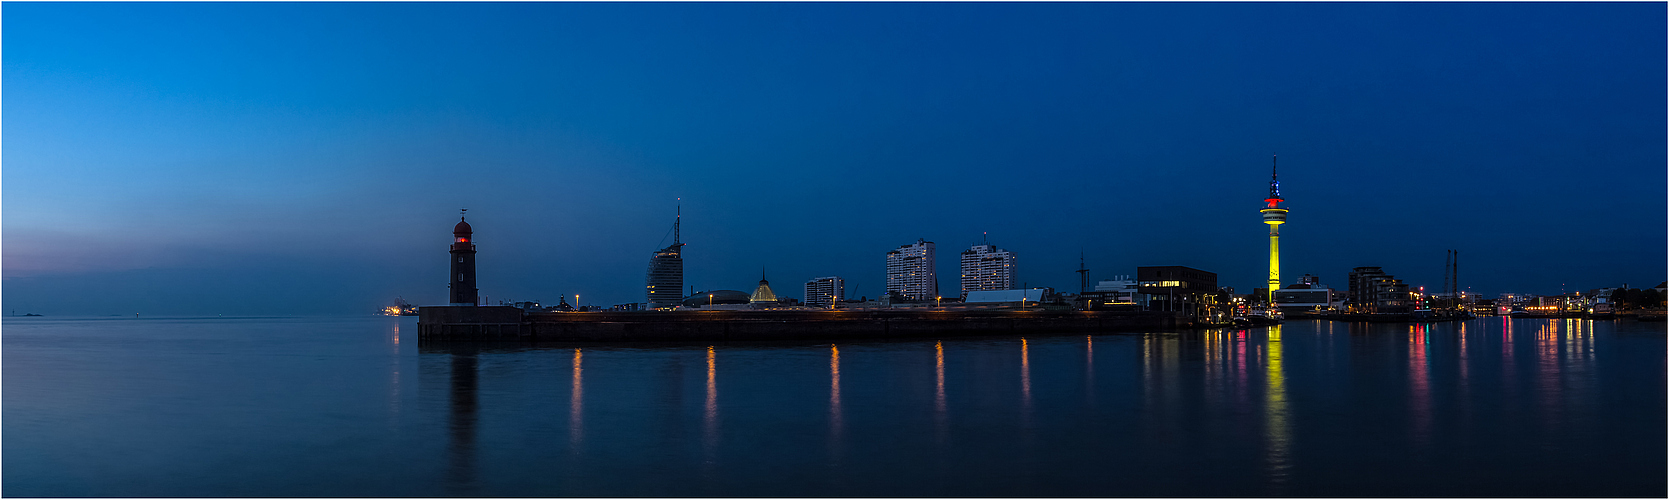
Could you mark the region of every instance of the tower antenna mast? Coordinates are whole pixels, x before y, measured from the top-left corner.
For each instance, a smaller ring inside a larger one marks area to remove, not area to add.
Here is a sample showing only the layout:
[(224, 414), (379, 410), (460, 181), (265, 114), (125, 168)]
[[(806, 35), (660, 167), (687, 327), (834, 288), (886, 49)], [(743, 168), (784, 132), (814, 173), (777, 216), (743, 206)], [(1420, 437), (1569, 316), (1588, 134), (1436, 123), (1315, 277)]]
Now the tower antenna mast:
[(1267, 298), (1271, 308), (1275, 307), (1275, 293), (1280, 287), (1278, 242), (1280, 225), (1285, 223), (1288, 211), (1278, 205), (1285, 200), (1280, 196), (1277, 172), (1278, 156), (1272, 153), (1272, 165), (1269, 198), (1265, 199), (1266, 207), (1261, 210), (1264, 223), (1269, 226), (1269, 264)]
[(677, 209), (673, 231), (674, 241), (674, 246), (680, 246), (680, 238), (681, 208), (681, 198), (678, 198), (679, 202)]

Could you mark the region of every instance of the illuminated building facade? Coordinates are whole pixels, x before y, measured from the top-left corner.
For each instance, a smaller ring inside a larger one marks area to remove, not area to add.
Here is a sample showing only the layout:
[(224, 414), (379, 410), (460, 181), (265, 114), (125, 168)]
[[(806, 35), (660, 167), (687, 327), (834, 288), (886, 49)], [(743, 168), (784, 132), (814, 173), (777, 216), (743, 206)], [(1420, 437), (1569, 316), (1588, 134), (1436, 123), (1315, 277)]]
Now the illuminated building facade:
[(814, 307), (833, 306), (844, 299), (844, 280), (839, 277), (832, 276), (811, 279), (805, 283), (805, 305)]
[(1274, 298), (1276, 305), (1283, 309), (1326, 311), (1337, 309), (1340, 305), (1341, 294), (1320, 283), (1319, 278), (1306, 274), (1297, 283), (1275, 291)]
[(1129, 275), (1116, 276), (1111, 280), (1100, 280), (1093, 291), (1102, 294), (1107, 304), (1134, 304), (1135, 296), (1138, 291), (1137, 282)]
[(961, 253), (961, 295), (966, 298), (970, 291), (1005, 290), (1013, 289), (1016, 257), (1013, 252), (1001, 249), (989, 244), (976, 245)]
[(907, 300), (933, 300), (938, 298), (938, 291), (936, 273), (935, 244), (919, 238), (916, 243), (902, 246), (887, 253), (887, 292)]
[(649, 263), (646, 281), (647, 307), (651, 309), (669, 309), (677, 307), (681, 303), (683, 288), (683, 270), (679, 229), (681, 218), (681, 207), (679, 207), (673, 229), (673, 243), (667, 247), (654, 252)]
[(476, 287), (476, 251), (472, 238), (472, 228), (461, 215), (460, 222), (455, 225), (453, 242), (450, 248), (450, 262), (449, 305), (458, 306), (471, 306), (478, 305), (478, 291)]
[(1138, 295), (1137, 301), (1149, 310), (1186, 313), (1194, 317), (1201, 317), (1209, 314), (1209, 309), (1213, 306), (1218, 289), (1216, 273), (1180, 266), (1155, 266), (1151, 267), (1138, 267), (1136, 275)]
[(763, 276), (754, 292), (750, 296), (749, 302), (753, 304), (762, 304), (773, 305), (778, 303), (778, 299), (769, 285), (768, 281)]
[(1271, 304), (1275, 303), (1275, 291), (1280, 288), (1279, 267), (1279, 226), (1286, 222), (1288, 210), (1278, 206), (1284, 200), (1280, 195), (1274, 160), (1272, 156), (1272, 173), (1270, 185), (1269, 197), (1265, 199), (1266, 207), (1260, 210), (1263, 218), (1263, 222), (1269, 226), (1269, 266), (1267, 286), (1269, 293), (1268, 299)]

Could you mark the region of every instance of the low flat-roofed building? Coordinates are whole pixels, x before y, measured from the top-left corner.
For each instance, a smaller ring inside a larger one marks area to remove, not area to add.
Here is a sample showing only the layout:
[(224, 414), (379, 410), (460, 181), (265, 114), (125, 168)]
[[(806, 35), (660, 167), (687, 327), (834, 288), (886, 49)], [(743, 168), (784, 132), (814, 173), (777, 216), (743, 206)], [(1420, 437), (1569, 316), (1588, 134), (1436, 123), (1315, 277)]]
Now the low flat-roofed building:
[(1045, 288), (1033, 288), (1031, 289), (1009, 290), (985, 290), (969, 291), (967, 296), (962, 302), (968, 304), (1011, 303), (1019, 305), (1023, 300), (1027, 303), (1039, 303), (1052, 294), (1052, 290)]
[(1342, 305), (1342, 294), (1320, 283), (1319, 278), (1306, 274), (1297, 283), (1275, 291), (1274, 296), (1276, 306), (1284, 310), (1307, 311), (1323, 311), (1339, 309)]
[(1182, 266), (1152, 266), (1137, 268), (1136, 279), (1139, 294), (1138, 302), (1144, 304), (1147, 310), (1158, 311), (1184, 312), (1193, 317), (1203, 317), (1211, 315), (1206, 309), (1210, 302), (1206, 297), (1218, 293), (1217, 278), (1215, 273)]

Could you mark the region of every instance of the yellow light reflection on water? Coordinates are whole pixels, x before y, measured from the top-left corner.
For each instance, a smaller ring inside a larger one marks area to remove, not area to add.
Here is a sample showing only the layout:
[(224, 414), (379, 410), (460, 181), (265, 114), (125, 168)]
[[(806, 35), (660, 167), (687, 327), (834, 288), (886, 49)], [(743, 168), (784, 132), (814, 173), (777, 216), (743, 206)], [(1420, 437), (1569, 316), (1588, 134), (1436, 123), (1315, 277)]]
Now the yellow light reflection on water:
[(707, 373), (705, 410), (704, 414), (706, 427), (709, 439), (715, 436), (718, 408), (717, 404), (716, 373), (716, 360), (714, 347), (710, 345), (707, 349)]
[(938, 413), (943, 414), (946, 410), (944, 358), (944, 354), (942, 342), (936, 342), (935, 346), (936, 352), (936, 383), (935, 408)]
[(1022, 338), (1022, 347), (1021, 352), (1022, 364), (1021, 377), (1023, 402), (1029, 406), (1031, 397), (1029, 371), (1029, 361), (1028, 344), (1025, 338)]
[(582, 350), (575, 347), (572, 363), (572, 383), (570, 409), (570, 439), (572, 444), (578, 444), (583, 436), (583, 422), (582, 418), (583, 410), (582, 357)]
[(1268, 326), (1267, 354), (1265, 366), (1266, 372), (1265, 410), (1266, 414), (1266, 438), (1268, 442), (1268, 454), (1266, 458), (1269, 468), (1271, 482), (1278, 485), (1285, 484), (1289, 468), (1290, 432), (1282, 362), (1281, 325)]
[(831, 378), (830, 407), (831, 417), (838, 421), (840, 417), (841, 396), (840, 393), (840, 363), (838, 347), (831, 343), (830, 364)]

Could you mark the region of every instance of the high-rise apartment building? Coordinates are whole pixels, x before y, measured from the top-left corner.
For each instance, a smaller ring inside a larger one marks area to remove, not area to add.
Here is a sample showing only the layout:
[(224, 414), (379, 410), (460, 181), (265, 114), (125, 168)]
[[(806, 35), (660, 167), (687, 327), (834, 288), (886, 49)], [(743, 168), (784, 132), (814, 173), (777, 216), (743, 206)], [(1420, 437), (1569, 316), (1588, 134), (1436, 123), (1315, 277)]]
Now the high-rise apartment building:
[(831, 276), (811, 279), (805, 283), (805, 302), (806, 306), (821, 307), (830, 306), (844, 300), (844, 280), (839, 277)]
[(934, 300), (939, 296), (935, 268), (935, 244), (919, 238), (916, 243), (902, 246), (887, 253), (887, 291), (908, 300)]
[(961, 253), (961, 295), (965, 298), (970, 291), (993, 290), (1013, 290), (1016, 257), (1015, 253), (987, 244), (979, 244)]

